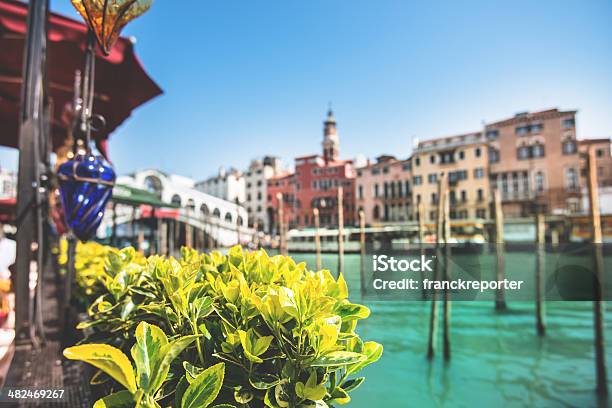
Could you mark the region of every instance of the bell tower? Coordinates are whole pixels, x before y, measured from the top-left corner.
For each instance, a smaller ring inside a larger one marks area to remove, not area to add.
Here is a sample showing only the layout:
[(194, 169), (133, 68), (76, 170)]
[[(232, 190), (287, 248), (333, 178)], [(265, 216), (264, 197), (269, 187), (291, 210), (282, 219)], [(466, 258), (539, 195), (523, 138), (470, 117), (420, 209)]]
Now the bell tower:
[(334, 117), (331, 106), (328, 111), (326, 119), (324, 122), (324, 138), (322, 143), (323, 151), (323, 155), (326, 162), (334, 161), (339, 158), (339, 150), (340, 146), (339, 139), (337, 132), (336, 121)]

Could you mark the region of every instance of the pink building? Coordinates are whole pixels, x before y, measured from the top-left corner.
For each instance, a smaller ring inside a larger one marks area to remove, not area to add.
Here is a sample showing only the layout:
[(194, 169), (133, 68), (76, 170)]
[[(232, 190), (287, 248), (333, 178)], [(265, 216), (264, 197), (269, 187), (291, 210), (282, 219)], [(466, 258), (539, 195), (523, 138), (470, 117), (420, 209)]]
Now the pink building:
[(378, 156), (375, 163), (369, 164), (365, 167), (357, 169), (356, 190), (356, 205), (358, 210), (364, 210), (366, 225), (374, 225), (387, 222), (400, 222), (412, 220), (412, 206), (411, 159), (400, 160), (388, 155)]

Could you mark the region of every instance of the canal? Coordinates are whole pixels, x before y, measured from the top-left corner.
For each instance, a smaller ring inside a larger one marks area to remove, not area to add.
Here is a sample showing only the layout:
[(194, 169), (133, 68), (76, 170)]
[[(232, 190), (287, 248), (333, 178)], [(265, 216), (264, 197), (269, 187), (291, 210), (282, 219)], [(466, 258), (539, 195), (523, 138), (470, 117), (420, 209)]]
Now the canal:
[[(359, 255), (348, 253), (345, 257), (346, 275), (352, 301), (365, 304), (372, 310), (370, 318), (359, 323), (358, 330), (362, 338), (379, 342), (384, 345), (384, 354), (379, 362), (366, 368), (363, 373), (367, 379), (361, 387), (352, 393), (353, 399), (349, 407), (473, 407), (477, 406), (522, 407), (585, 407), (604, 406), (596, 399), (593, 339), (592, 302), (546, 302), (547, 337), (539, 338), (535, 329), (534, 302), (521, 301), (509, 302), (507, 311), (502, 313), (495, 312), (493, 302), (477, 301), (454, 302), (452, 306), (452, 361), (444, 363), (440, 352), (431, 363), (425, 358), (431, 302), (413, 301), (373, 301), (360, 296)], [(532, 251), (507, 253), (506, 268), (508, 275), (519, 267), (522, 274), (530, 274), (535, 268), (535, 257)], [(335, 272), (337, 263), (337, 255), (323, 253), (322, 266)], [(607, 350), (612, 350), (612, 310), (606, 316), (606, 332)], [(305, 261), (313, 269), (315, 264), (315, 254), (294, 253), (290, 255), (297, 261)], [(492, 254), (481, 255), (483, 265), (495, 265)], [(612, 271), (611, 258), (606, 256), (606, 269)], [(609, 373), (612, 366), (612, 351), (607, 360)]]

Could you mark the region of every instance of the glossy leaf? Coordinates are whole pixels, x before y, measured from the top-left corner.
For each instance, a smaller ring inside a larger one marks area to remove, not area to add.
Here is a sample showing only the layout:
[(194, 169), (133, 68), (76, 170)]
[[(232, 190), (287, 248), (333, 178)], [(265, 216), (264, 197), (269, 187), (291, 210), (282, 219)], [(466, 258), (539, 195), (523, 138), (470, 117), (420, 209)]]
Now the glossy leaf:
[(225, 367), (224, 363), (220, 363), (208, 368), (198, 375), (185, 391), (182, 400), (181, 408), (204, 408), (209, 406), (216, 398), (222, 386), (225, 372)]
[(126, 390), (121, 390), (123, 391), (116, 392), (98, 400), (94, 403), (93, 408), (130, 408), (134, 407), (135, 402), (132, 393)]
[(90, 364), (100, 369), (120, 383), (129, 391), (133, 394), (136, 390), (136, 383), (133, 368), (127, 356), (117, 348), (104, 344), (86, 344), (75, 346), (65, 349), (63, 353), (66, 358), (73, 360), (80, 360)]

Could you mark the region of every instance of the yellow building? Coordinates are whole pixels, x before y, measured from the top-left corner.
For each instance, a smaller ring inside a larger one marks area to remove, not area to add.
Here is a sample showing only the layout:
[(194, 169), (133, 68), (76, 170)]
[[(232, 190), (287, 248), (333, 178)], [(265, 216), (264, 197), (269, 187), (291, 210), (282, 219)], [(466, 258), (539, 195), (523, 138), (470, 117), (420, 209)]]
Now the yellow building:
[(412, 189), (415, 217), (419, 202), (423, 202), (425, 209), (425, 217), (428, 222), (436, 219), (436, 211), (438, 200), (437, 181), (442, 174), (447, 174), (449, 179), (450, 211), (450, 219), (486, 219), (489, 215), (490, 190), (488, 175), (488, 147), (486, 137), (479, 132), (424, 141), (419, 143), (412, 157)]

